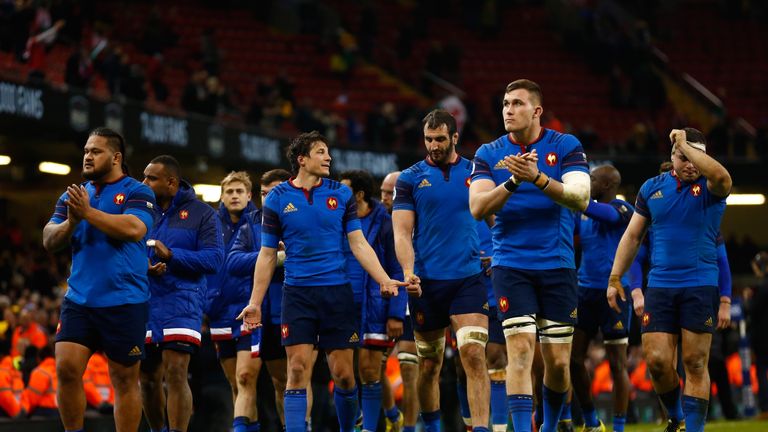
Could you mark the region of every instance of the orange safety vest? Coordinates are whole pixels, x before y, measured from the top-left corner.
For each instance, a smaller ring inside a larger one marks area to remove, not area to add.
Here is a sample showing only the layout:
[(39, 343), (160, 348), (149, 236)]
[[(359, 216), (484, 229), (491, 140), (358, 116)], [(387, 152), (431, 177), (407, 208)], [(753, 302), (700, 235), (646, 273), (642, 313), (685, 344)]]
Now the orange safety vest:
[(114, 389), (111, 382), (108, 366), (108, 362), (105, 356), (100, 353), (94, 353), (91, 357), (87, 365), (83, 378), (84, 389), (86, 394), (86, 400), (92, 407), (97, 407), (104, 402), (114, 405)]
[(4, 356), (0, 362), (0, 408), (10, 417), (14, 417), (18, 415), (22, 408), (27, 409), (26, 401), (22, 398), (24, 387), (21, 372), (16, 369), (13, 364), (13, 358), (10, 356)]
[(56, 375), (55, 360), (52, 356), (45, 359), (32, 371), (28, 385), (24, 392), (27, 398), (29, 405), (29, 413), (34, 414), (35, 409), (40, 408), (58, 409), (56, 398), (57, 380)]
[(597, 366), (593, 374), (592, 389), (592, 394), (596, 396), (601, 393), (611, 393), (613, 389), (613, 384), (609, 362), (605, 360)]
[(647, 392), (651, 392), (653, 389), (652, 383), (650, 379), (650, 376), (647, 370), (647, 364), (645, 360), (641, 360), (637, 365), (630, 375), (630, 382), (634, 388), (634, 389)]
[(15, 357), (25, 354), (18, 351), (18, 345), (19, 339), (24, 338), (29, 340), (30, 344), (40, 349), (44, 347), (48, 342), (48, 336), (44, 329), (38, 324), (32, 321), (25, 330), (20, 326), (15, 328), (12, 336), (11, 351), (11, 355)]

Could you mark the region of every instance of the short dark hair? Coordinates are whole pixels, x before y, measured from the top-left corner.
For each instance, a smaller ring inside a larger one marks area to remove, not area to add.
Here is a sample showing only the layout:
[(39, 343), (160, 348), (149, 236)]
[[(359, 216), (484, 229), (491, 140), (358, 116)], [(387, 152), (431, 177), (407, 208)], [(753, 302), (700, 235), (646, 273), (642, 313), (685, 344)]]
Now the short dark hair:
[(686, 132), (686, 141), (694, 143), (701, 143), (705, 145), (707, 144), (705, 135), (697, 129), (690, 127), (686, 127), (682, 129)]
[(260, 178), (260, 185), (267, 185), (279, 180), (282, 182), (287, 180), (291, 178), (291, 173), (286, 170), (282, 169), (274, 169), (264, 173)]
[(526, 90), (537, 98), (539, 105), (543, 105), (543, 94), (541, 88), (537, 83), (527, 79), (518, 79), (508, 84), (506, 88), (505, 93), (506, 94), (518, 89), (522, 89)]
[(423, 125), (430, 129), (437, 129), (442, 125), (446, 125), (450, 138), (457, 132), (457, 124), (454, 116), (444, 109), (435, 109), (427, 114), (422, 120)]
[(352, 190), (355, 194), (361, 190), (364, 194), (364, 201), (370, 202), (375, 192), (375, 181), (372, 175), (368, 171), (362, 170), (350, 170), (342, 172), (339, 176), (340, 180), (350, 180)]
[(313, 143), (319, 141), (328, 145), (328, 139), (317, 131), (310, 131), (312, 132), (303, 133), (294, 138), (290, 144), (286, 152), (286, 155), (291, 165), (291, 168), (294, 174), (298, 173), (299, 169), (298, 158), (300, 156), (308, 156), (312, 148)]
[(105, 127), (99, 127), (92, 130), (89, 134), (89, 136), (97, 136), (104, 137), (113, 152), (119, 152), (121, 155), (121, 169), (125, 175), (129, 175), (129, 168), (126, 161), (126, 150), (124, 138), (115, 130)]
[(162, 164), (170, 175), (177, 178), (177, 179), (181, 180), (181, 170), (179, 162), (173, 156), (167, 155), (161, 155), (154, 158), (149, 162), (152, 164)]
[(662, 174), (670, 171), (673, 169), (673, 165), (671, 161), (665, 161), (660, 164), (659, 169), (659, 174)]

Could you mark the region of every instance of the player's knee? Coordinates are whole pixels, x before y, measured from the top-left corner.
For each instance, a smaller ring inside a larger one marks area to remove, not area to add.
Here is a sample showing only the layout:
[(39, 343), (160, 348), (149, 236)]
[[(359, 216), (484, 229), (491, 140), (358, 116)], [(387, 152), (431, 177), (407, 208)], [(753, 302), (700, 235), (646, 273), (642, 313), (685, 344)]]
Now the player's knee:
[(289, 382), (296, 383), (302, 383), (304, 380), (304, 376), (306, 372), (306, 368), (304, 364), (299, 362), (289, 362), (287, 370), (287, 378)]
[(176, 363), (172, 363), (166, 366), (165, 373), (165, 380), (169, 386), (179, 386), (187, 384), (188, 376), (188, 371), (186, 365)]
[(477, 344), (467, 344), (460, 350), (461, 360), (464, 367), (467, 371), (485, 371), (487, 367), (486, 365), (485, 352), (484, 348)]
[(257, 377), (255, 371), (248, 369), (244, 369), (236, 372), (237, 387), (245, 388), (254, 387)]
[(706, 353), (700, 352), (695, 352), (693, 353), (687, 353), (683, 355), (683, 363), (687, 374), (692, 375), (696, 375), (700, 376), (704, 374), (707, 370), (707, 357)]
[(398, 352), (397, 357), (399, 364), (401, 368), (410, 366), (414, 367), (418, 366), (418, 357), (416, 354), (408, 352)]
[(439, 361), (442, 359), (445, 347), (445, 338), (444, 336), (432, 341), (416, 340), (417, 356), (423, 360), (435, 360)]
[(656, 349), (645, 351), (645, 356), (649, 372), (654, 377), (660, 377), (670, 372), (672, 368), (671, 358), (660, 350)]
[(82, 368), (73, 361), (65, 360), (60, 360), (56, 362), (56, 372), (59, 383), (63, 385), (78, 385), (82, 380), (82, 376), (79, 372)]
[(507, 338), (521, 334), (536, 334), (536, 320), (535, 315), (524, 315), (526, 316), (514, 317), (506, 319), (502, 322), (504, 337)]
[(367, 364), (359, 366), (359, 372), (361, 380), (365, 383), (374, 382), (380, 380), (381, 372), (380, 368), (375, 365)]
[(544, 319), (540, 319), (537, 324), (539, 329), (541, 342), (542, 344), (546, 343), (555, 344), (571, 343), (573, 338), (574, 326), (571, 324)]

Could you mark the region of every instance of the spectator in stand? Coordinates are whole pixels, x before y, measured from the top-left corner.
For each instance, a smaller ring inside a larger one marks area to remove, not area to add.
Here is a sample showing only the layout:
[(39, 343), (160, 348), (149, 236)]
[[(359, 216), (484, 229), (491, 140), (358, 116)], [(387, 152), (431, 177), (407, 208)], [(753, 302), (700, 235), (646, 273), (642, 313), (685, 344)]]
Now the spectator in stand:
[(208, 73), (204, 70), (200, 69), (193, 72), (188, 83), (186, 85), (182, 94), (181, 104), (183, 109), (189, 112), (198, 113), (202, 113), (207, 99), (208, 99), (208, 93), (206, 85), (206, 81), (208, 77)]
[(11, 355), (18, 356), (23, 354), (19, 349), (19, 342), (22, 338), (28, 340), (30, 344), (40, 349), (47, 345), (48, 341), (48, 336), (42, 326), (33, 320), (33, 308), (28, 306), (21, 309), (19, 316), (19, 325), (14, 330), (11, 345)]
[(53, 345), (47, 344), (38, 353), (39, 364), (32, 372), (27, 386), (22, 397), (28, 401), (28, 412), (30, 416), (34, 416), (58, 418), (59, 416), (56, 394), (57, 386), (56, 371)]
[(215, 41), (215, 30), (212, 28), (206, 28), (203, 32), (200, 38), (200, 45), (201, 59), (205, 70), (211, 75), (218, 75), (221, 55), (221, 53)]
[(28, 63), (30, 69), (29, 78), (29, 83), (35, 85), (44, 85), (46, 66), (46, 52), (48, 48), (55, 40), (60, 29), (64, 26), (65, 22), (62, 20), (55, 22), (52, 26), (43, 19), (36, 21), (33, 25), (32, 35), (28, 40), (24, 58)]
[(90, 55), (86, 46), (82, 46), (78, 49), (74, 50), (68, 59), (66, 64), (65, 77), (65, 81), (67, 85), (76, 89), (84, 90), (88, 88), (91, 79), (93, 75), (94, 70)]
[(162, 55), (158, 53), (151, 58), (147, 66), (146, 78), (153, 92), (154, 99), (159, 102), (165, 102), (169, 95), (169, 90), (163, 79), (164, 71), (164, 59)]

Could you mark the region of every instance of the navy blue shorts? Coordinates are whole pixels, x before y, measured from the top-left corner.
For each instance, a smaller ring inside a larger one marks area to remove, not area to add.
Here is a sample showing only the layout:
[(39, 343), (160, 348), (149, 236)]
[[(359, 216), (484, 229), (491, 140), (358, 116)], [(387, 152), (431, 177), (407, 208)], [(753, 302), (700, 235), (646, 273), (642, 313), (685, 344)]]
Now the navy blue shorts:
[(265, 361), (269, 361), (287, 358), (285, 349), (281, 343), (281, 336), (280, 325), (269, 323), (270, 324), (265, 323), (260, 329), (259, 357)]
[(488, 342), (491, 343), (501, 344), (505, 344), (506, 341), (504, 336), (502, 323), (499, 318), (497, 307), (493, 306), (495, 307), (490, 307), (488, 314), (489, 338)]
[(672, 288), (648, 288), (645, 293), (644, 313), (641, 318), (641, 331), (644, 333), (648, 332), (679, 333), (681, 328), (698, 333), (713, 333), (717, 324), (717, 313), (719, 305), (719, 292), (717, 286), (704, 286), (700, 287)]
[(237, 358), (237, 352), (242, 351), (251, 351), (251, 334), (247, 334), (231, 339), (215, 341), (217, 356), (220, 359)]
[(403, 324), (403, 333), (397, 341), (407, 341), (414, 342), (415, 340), (414, 332), (413, 328), (412, 317), (411, 315), (406, 315)]
[(495, 295), (497, 299), (499, 312), (499, 318), (503, 323), (506, 319), (528, 315), (535, 314), (538, 319), (546, 319), (560, 323), (575, 324), (577, 320), (578, 297), (577, 290), (577, 278), (575, 269), (562, 268), (547, 270), (522, 270), (501, 266), (495, 266), (491, 275)]
[(311, 286), (301, 287), (285, 285), (283, 290), (281, 335), (283, 347), (300, 344), (312, 344), (324, 349), (345, 349), (357, 347), (360, 342), (359, 327), (357, 322), (351, 285), (347, 283), (342, 285), (326, 286)]
[[(625, 338), (629, 336), (630, 316), (632, 312), (628, 301), (623, 301), (617, 297), (618, 304), (622, 312), (618, 313), (609, 306), (606, 295), (606, 289), (593, 289), (579, 286), (578, 321), (575, 327), (585, 332), (591, 338), (595, 336), (599, 329), (602, 334), (604, 340), (613, 340)], [(630, 291), (627, 287), (626, 292)]]
[(421, 279), (422, 297), (409, 297), (409, 306), (415, 332), (424, 332), (444, 328), (450, 326), (450, 316), (471, 313), (487, 314), (488, 310), (486, 289), (481, 273), (465, 278), (450, 280), (437, 280)]
[(88, 347), (92, 352), (103, 350), (109, 359), (129, 366), (145, 357), (144, 341), (149, 314), (149, 308), (148, 303), (131, 304), (98, 308), (79, 305), (65, 298), (61, 306), (60, 321), (55, 338), (56, 342), (72, 342)]

